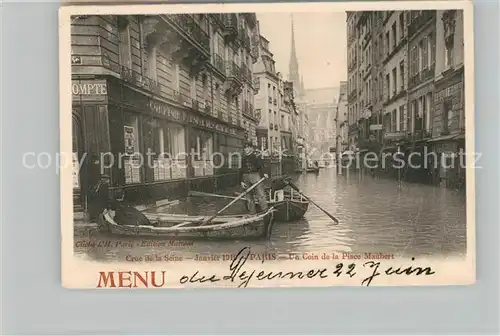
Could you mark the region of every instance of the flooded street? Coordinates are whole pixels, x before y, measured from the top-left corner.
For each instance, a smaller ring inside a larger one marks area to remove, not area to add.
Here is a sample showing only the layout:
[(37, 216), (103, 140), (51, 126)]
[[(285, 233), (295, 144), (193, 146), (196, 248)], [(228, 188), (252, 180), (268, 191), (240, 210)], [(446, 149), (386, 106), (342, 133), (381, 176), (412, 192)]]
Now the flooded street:
[[(105, 261), (123, 261), (132, 256), (143, 256), (158, 253), (174, 256), (189, 256), (231, 253), (237, 253), (241, 248), (251, 245), (253, 253), (274, 253), (279, 255), (330, 252), (373, 253), (392, 253), (396, 256), (407, 257), (429, 256), (430, 257), (465, 255), (466, 249), (466, 235), (465, 194), (451, 190), (426, 185), (405, 183), (400, 188), (395, 180), (376, 178), (354, 174), (338, 176), (334, 169), (322, 169), (319, 175), (311, 174), (302, 174), (296, 178), (295, 183), (302, 192), (339, 219), (340, 224), (336, 225), (311, 203), (303, 220), (290, 223), (276, 223), (270, 240), (258, 242), (210, 241), (181, 242), (175, 243), (163, 241), (161, 246), (150, 247), (152, 242), (158, 245), (156, 241), (105, 236), (99, 233), (92, 235), (91, 240), (109, 242), (100, 248), (83, 247), (90, 237), (87, 232), (75, 229), (75, 252), (83, 257)], [(193, 197), (175, 206), (167, 208), (170, 213), (212, 214), (227, 204), (227, 199)], [(227, 214), (241, 213), (244, 207), (240, 204), (234, 206)], [(228, 191), (224, 194), (231, 195), (234, 190)], [(128, 245), (132, 248), (115, 247)]]

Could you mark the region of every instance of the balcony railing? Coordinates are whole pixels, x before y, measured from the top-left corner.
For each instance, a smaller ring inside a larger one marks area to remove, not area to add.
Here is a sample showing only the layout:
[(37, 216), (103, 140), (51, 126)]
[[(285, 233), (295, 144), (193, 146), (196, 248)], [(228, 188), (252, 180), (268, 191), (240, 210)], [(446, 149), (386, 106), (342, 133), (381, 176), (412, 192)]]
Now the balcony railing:
[[(174, 90), (172, 96), (173, 99), (180, 104), (181, 104), (187, 107), (193, 108), (197, 108), (197, 104), (198, 102), (190, 97), (180, 92)], [(196, 101), (196, 105), (195, 103)]]
[(430, 10), (424, 10), (421, 15), (420, 15), (412, 20), (408, 26), (408, 36), (411, 37), (418, 32), (420, 28), (421, 28), (428, 22), (436, 17), (436, 11)]
[(409, 86), (411, 87), (416, 86), (423, 82), (431, 79), (434, 78), (435, 72), (435, 64), (433, 64), (429, 67), (427, 67), (423, 69), (418, 73), (411, 77), (409, 81)]
[(213, 63), (214, 67), (218, 70), (223, 74), (225, 74), (225, 69), (224, 60), (221, 55), (215, 54), (213, 56)]
[(228, 13), (230, 14), (226, 14), (223, 18), (223, 21), (225, 28), (226, 29), (232, 33), (237, 33), (238, 31), (238, 23), (236, 14), (232, 13)]
[(188, 36), (195, 42), (200, 44), (206, 53), (210, 53), (210, 39), (209, 34), (202, 30), (202, 29), (194, 19), (192, 14), (173, 14), (171, 15), (164, 15), (167, 21), (171, 22), (176, 26), (184, 33)]
[(242, 70), (243, 76), (248, 82), (252, 83), (252, 74), (251, 70), (245, 65), (243, 63), (241, 68)]
[(131, 69), (124, 66), (121, 66), (117, 63), (112, 62), (106, 55), (103, 55), (101, 60), (103, 67), (119, 74), (123, 80), (131, 84), (146, 90), (159, 94), (161, 91), (161, 87), (160, 83), (149, 78)]
[(242, 110), (243, 114), (251, 118), (255, 118), (254, 112), (253, 109), (253, 105), (249, 103), (251, 102), (246, 101), (243, 103)]
[(239, 31), (239, 39), (240, 39), (243, 46), (245, 48), (248, 50), (250, 50), (251, 46), (250, 42), (250, 38), (247, 34), (245, 30), (246, 29), (240, 28)]
[(231, 61), (227, 61), (226, 64), (226, 76), (235, 78), (240, 81), (241, 81), (242, 77), (241, 69), (240, 68), (236, 63)]

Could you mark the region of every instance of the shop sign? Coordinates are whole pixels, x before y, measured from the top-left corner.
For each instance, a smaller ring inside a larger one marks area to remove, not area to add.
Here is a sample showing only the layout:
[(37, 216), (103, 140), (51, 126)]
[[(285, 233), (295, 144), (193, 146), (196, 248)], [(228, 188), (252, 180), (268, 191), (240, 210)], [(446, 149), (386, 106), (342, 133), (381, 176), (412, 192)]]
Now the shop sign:
[(181, 110), (159, 101), (151, 100), (150, 99), (149, 106), (154, 115), (168, 118), (168, 119), (179, 122), (184, 122), (195, 126), (204, 128), (222, 133), (228, 133), (226, 134), (236, 135), (237, 133), (236, 129), (209, 119), (204, 118)]
[(101, 101), (106, 100), (107, 94), (107, 84), (105, 80), (74, 80), (71, 87), (74, 100), (95, 101)]
[(383, 125), (381, 124), (378, 124), (374, 125), (370, 125), (369, 127), (370, 131), (378, 131), (383, 129)]
[(155, 115), (165, 117), (173, 120), (181, 122), (184, 121), (184, 112), (180, 110), (176, 109), (169, 105), (159, 101), (151, 100), (149, 102), (149, 107), (151, 110)]
[(406, 132), (392, 132), (388, 133), (385, 133), (384, 135), (384, 139), (388, 140), (397, 141), (402, 140), (406, 138), (407, 134)]

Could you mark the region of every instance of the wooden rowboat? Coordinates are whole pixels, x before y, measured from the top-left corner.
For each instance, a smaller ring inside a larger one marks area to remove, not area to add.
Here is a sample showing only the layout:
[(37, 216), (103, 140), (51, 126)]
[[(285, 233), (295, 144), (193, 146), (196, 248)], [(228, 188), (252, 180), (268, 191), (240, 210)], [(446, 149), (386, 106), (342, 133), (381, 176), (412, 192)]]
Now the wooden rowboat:
[(292, 189), (288, 190), (281, 190), (275, 191), (274, 195), (271, 195), (270, 189), (267, 194), (268, 206), (273, 208), (277, 210), (274, 215), (274, 219), (279, 222), (288, 222), (295, 221), (300, 219), (304, 216), (307, 211), (310, 202), (301, 195)]
[(284, 222), (288, 222), (295, 221), (300, 219), (304, 216), (308, 209), (309, 203), (310, 202), (303, 197), (292, 189), (288, 191), (281, 190), (275, 192), (274, 198), (270, 198), (269, 196), (268, 205), (275, 208), (276, 212), (274, 217), (276, 221)]
[(217, 217), (207, 225), (203, 225), (203, 221), (211, 216), (193, 216), (166, 214), (143, 213), (154, 225), (120, 225), (114, 221), (112, 212), (105, 210), (101, 216), (99, 223), (99, 229), (116, 235), (155, 238), (195, 240), (193, 239), (218, 239), (225, 240), (264, 239), (270, 237), (274, 221), (274, 214), (276, 210), (271, 207), (267, 212), (252, 216), (248, 215), (244, 216), (223, 216)]
[(314, 173), (318, 174), (319, 172), (319, 168), (311, 167), (306, 169), (306, 173)]

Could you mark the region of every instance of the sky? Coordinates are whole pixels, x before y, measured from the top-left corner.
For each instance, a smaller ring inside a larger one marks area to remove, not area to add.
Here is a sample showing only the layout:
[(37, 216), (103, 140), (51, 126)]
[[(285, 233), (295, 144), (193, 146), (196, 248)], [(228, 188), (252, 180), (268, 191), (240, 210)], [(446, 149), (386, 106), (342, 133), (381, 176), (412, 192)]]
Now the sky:
[[(341, 81), (345, 81), (347, 76), (346, 60), (347, 56), (346, 27), (346, 17), (344, 11), (334, 13), (293, 13), (296, 49), (298, 57), (300, 71), (303, 76), (306, 89), (329, 87), (338, 87)], [(270, 41), (270, 48), (276, 62), (276, 71), (283, 73), (287, 79), (291, 46), (291, 13), (256, 13), (260, 24), (260, 33)]]

